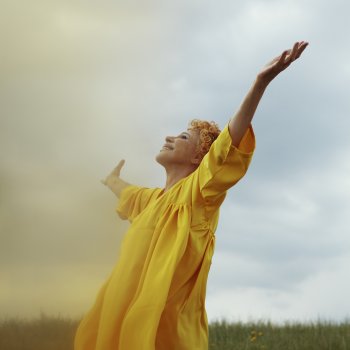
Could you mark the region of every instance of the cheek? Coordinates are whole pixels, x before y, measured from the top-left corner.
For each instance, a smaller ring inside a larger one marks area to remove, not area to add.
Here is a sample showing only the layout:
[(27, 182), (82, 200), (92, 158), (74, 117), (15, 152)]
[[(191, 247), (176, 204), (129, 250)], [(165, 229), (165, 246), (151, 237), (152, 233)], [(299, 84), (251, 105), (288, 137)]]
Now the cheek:
[(196, 147), (195, 146), (191, 146), (187, 151), (188, 158), (191, 159), (195, 158), (196, 157), (198, 152), (197, 151)]
[(197, 143), (195, 144), (194, 142), (191, 146), (191, 150), (193, 154), (197, 154), (197, 153), (199, 149)]
[(175, 153), (182, 157), (182, 158), (191, 159), (197, 154), (197, 150), (196, 145), (192, 144), (194, 143), (183, 142), (179, 141), (176, 145), (175, 149)]

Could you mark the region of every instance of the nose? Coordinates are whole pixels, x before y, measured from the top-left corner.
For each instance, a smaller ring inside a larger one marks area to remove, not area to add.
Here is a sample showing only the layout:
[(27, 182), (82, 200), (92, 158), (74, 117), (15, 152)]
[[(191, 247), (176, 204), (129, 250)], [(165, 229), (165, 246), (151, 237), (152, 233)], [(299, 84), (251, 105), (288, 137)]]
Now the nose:
[(167, 141), (165, 142), (173, 142), (174, 141), (174, 137), (172, 136), (166, 136), (165, 140)]

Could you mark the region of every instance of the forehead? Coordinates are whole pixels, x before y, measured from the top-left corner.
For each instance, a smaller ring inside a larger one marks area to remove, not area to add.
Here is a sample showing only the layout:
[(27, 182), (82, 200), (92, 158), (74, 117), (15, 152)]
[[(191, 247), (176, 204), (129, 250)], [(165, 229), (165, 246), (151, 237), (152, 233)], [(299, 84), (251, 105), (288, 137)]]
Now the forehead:
[(197, 135), (199, 134), (199, 130), (192, 128), (188, 127), (186, 131), (184, 131), (182, 132), (190, 135)]

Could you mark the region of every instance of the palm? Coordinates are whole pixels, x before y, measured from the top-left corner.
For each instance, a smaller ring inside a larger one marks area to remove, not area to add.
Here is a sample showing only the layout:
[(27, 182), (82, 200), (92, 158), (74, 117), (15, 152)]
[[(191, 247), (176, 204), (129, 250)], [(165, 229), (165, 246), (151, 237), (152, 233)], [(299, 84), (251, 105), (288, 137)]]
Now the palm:
[(284, 51), (282, 54), (276, 57), (271, 61), (265, 65), (259, 73), (259, 77), (265, 79), (269, 81), (273, 80), (278, 74), (284, 70), (294, 61), (300, 57), (302, 53), (305, 49), (309, 43), (301, 41), (303, 42), (296, 42), (292, 49)]
[(118, 179), (119, 179), (120, 175), (121, 168), (122, 168), (125, 162), (125, 160), (121, 160), (118, 164), (113, 170), (105, 179), (100, 181), (105, 185), (109, 187)]

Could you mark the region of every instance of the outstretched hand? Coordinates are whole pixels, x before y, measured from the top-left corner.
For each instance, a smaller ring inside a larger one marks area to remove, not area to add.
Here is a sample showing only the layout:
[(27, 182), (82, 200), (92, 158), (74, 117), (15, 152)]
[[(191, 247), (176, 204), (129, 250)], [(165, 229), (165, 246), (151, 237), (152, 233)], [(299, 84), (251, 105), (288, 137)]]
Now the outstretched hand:
[(121, 160), (118, 164), (108, 176), (103, 180), (101, 180), (101, 183), (109, 187), (117, 180), (115, 179), (119, 179), (120, 177), (121, 168), (124, 166), (125, 162), (125, 160)]
[(125, 160), (121, 160), (118, 164), (107, 177), (103, 180), (101, 180), (101, 183), (108, 187), (109, 189), (119, 197), (121, 192), (125, 187), (129, 185), (128, 183), (124, 181), (120, 178), (120, 174), (121, 170), (125, 163)]
[(303, 52), (308, 45), (308, 42), (301, 41), (295, 43), (292, 49), (286, 50), (280, 55), (264, 66), (262, 70), (259, 72), (258, 77), (261, 80), (267, 83), (271, 82), (275, 77), (289, 66), (293, 62), (300, 57)]

